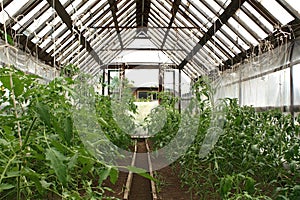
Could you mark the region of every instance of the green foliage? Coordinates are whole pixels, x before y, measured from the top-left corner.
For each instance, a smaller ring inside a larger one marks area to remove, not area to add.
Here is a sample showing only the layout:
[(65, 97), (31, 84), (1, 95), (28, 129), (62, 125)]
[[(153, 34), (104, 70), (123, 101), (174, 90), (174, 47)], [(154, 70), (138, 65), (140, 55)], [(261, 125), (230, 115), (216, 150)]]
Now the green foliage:
[[(88, 152), (80, 139), (79, 135), (73, 127), (72, 112), (72, 105), (70, 96), (74, 93), (73, 89), (74, 81), (69, 78), (64, 78), (60, 77), (45, 85), (38, 83), (37, 76), (28, 75), (16, 70), (12, 67), (2, 67), (0, 71), (1, 92), (0, 107), (0, 199), (102, 199), (105, 195), (105, 189), (101, 185), (102, 181), (109, 177), (111, 182), (115, 183), (118, 177), (118, 171), (110, 166), (106, 166)], [(108, 176), (102, 175), (108, 171)]]
[(1, 37), (3, 40), (9, 42), (7, 43), (13, 46), (14, 46), (14, 41), (11, 35), (8, 34), (1, 30), (0, 29)]
[[(150, 114), (145, 118), (146, 126), (148, 130), (148, 132), (152, 135), (154, 135), (151, 139), (154, 144), (154, 148), (160, 149), (170, 142), (174, 137), (178, 131), (180, 123), (180, 115), (179, 111), (175, 108), (175, 104), (178, 100), (178, 99), (168, 92), (160, 92), (162, 93), (158, 93), (158, 97), (160, 100), (160, 106), (153, 109), (152, 110)], [(160, 124), (163, 123), (165, 124)]]
[(80, 70), (78, 66), (73, 64), (68, 64), (64, 66), (63, 66), (60, 71), (60, 76), (73, 77), (73, 76), (78, 74)]
[[(200, 199), (295, 199), (299, 198), (299, 185), (300, 181), (299, 166), (300, 157), (299, 122), (294, 123), (290, 115), (287, 115), (277, 110), (271, 110), (263, 112), (255, 112), (255, 108), (247, 106), (240, 107), (236, 99), (225, 99), (217, 101), (213, 100), (214, 90), (209, 82), (205, 77), (197, 82), (193, 87), (193, 91), (198, 102), (197, 106), (200, 110), (198, 131), (195, 139), (193, 143), (182, 157), (177, 162), (180, 166), (180, 171), (179, 175), (183, 184), (189, 186), (190, 189), (199, 195)], [(176, 112), (170, 108), (167, 112), (167, 121), (163, 130), (154, 136), (155, 143), (159, 149), (173, 139), (177, 131), (176, 130), (179, 124), (183, 130), (190, 128), (180, 123), (181, 117), (172, 118)], [(155, 117), (152, 117), (150, 122), (156, 124)], [(182, 138), (188, 137), (187, 133), (182, 132)]]

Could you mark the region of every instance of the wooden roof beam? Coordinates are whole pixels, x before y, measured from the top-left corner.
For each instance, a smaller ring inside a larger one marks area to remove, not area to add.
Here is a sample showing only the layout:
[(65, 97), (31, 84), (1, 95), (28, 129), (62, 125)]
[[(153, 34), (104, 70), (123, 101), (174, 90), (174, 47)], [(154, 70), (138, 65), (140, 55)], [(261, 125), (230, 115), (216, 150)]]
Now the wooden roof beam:
[(103, 64), (101, 60), (97, 54), (91, 46), (89, 42), (87, 41), (82, 32), (80, 32), (78, 27), (74, 26), (73, 25), (70, 15), (67, 12), (59, 0), (47, 0), (47, 1), (56, 11), (62, 20), (66, 25), (71, 32), (77, 32), (77, 33), (73, 35), (79, 40), (81, 45), (86, 49), (97, 63), (101, 65)]
[(196, 45), (188, 54), (184, 60), (179, 64), (179, 69), (183, 69), (184, 67), (194, 56), (213, 36), (217, 31), (221, 29), (222, 25), (227, 23), (227, 22), (235, 13), (241, 6), (246, 0), (240, 0), (237, 2), (238, 1), (233, 1), (231, 2), (220, 16), (218, 20), (215, 21), (215, 22), (208, 30)]
[[(246, 58), (250, 55), (258, 55), (261, 49), (261, 46), (264, 42), (269, 41), (273, 46), (273, 48), (275, 48), (280, 45), (279, 41), (277, 38), (281, 36), (279, 31), (275, 31), (274, 33), (263, 40), (262, 40), (261, 44), (258, 45), (253, 48), (247, 49), (249, 50), (240, 53), (236, 56), (226, 61), (221, 65), (219, 66), (219, 70), (223, 71), (227, 69), (231, 69), (234, 64), (240, 63)], [(285, 31), (294, 35), (289, 39), (292, 40), (292, 39), (300, 36), (300, 21), (299, 19), (295, 19), (295, 20), (291, 22), (287, 25), (281, 28)]]
[(169, 34), (170, 28), (171, 28), (173, 23), (175, 19), (175, 17), (179, 9), (180, 3), (181, 5), (181, 0), (174, 0), (173, 5), (171, 10), (172, 16), (168, 25), (168, 28), (165, 34), (161, 47), (162, 50), (164, 46)]
[(300, 16), (299, 12), (288, 3), (284, 0), (276, 0), (282, 7), (290, 13), (293, 17), (299, 19), (300, 21)]
[(151, 0), (135, 0), (136, 2), (136, 23), (138, 27), (146, 27), (148, 26), (148, 22), (150, 10)]
[[(30, 48), (30, 52), (33, 56), (37, 56), (40, 60), (45, 62), (47, 64), (52, 66), (53, 67), (58, 67), (58, 63), (56, 63), (54, 62), (54, 58), (52, 57), (48, 54), (45, 55), (43, 50), (37, 45), (30, 40), (27, 40), (27, 37), (24, 35), (17, 35), (17, 32), (14, 30), (8, 27), (7, 26), (6, 30), (8, 34), (12, 36), (12, 38), (16, 38), (18, 44), (20, 44), (20, 46), (18, 46), (22, 51), (26, 52), (26, 48)], [(4, 32), (4, 26), (2, 23), (0, 26), (0, 30), (3, 30)]]
[(117, 11), (117, 4), (118, 2), (114, 0), (108, 0), (110, 7), (110, 9), (112, 13), (113, 21), (115, 25), (115, 28), (117, 33), (118, 39), (122, 50), (124, 47), (121, 36), (118, 22), (117, 13), (116, 15)]

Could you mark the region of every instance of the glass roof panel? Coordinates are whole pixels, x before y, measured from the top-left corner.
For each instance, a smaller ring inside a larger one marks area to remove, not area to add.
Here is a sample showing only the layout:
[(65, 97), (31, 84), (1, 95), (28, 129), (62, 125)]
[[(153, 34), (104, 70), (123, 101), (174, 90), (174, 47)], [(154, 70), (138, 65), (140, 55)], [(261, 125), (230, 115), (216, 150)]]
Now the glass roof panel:
[(226, 51), (226, 53), (230, 54), (231, 57), (234, 57), (236, 55), (229, 49), (228, 48), (228, 47), (223, 44), (219, 39), (214, 36), (211, 38), (215, 39), (213, 40)]
[(61, 19), (58, 17), (56, 17), (51, 23), (50, 25), (50, 23), (45, 26), (46, 27), (42, 29), (35, 37), (32, 41), (32, 42), (37, 43), (37, 41), (44, 37), (48, 32), (52, 30), (55, 31), (53, 27), (60, 22), (61, 22)]
[(222, 7), (215, 1), (205, 1), (210, 4), (211, 8), (215, 11), (220, 15), (224, 12), (224, 7)]
[(284, 25), (289, 23), (291, 21), (295, 19), (275, 0), (258, 0), (258, 2), (262, 4), (270, 13), (280, 21), (280, 23)]
[(17, 1), (13, 1), (6, 7), (0, 12), (0, 23), (4, 24), (8, 19), (16, 14), (18, 10), (22, 8), (29, 0), (19, 0)]
[(52, 44), (46, 51), (47, 53), (51, 53), (49, 52), (52, 51), (55, 47), (56, 49), (57, 45), (61, 43), (65, 38), (71, 34), (71, 31), (69, 30), (67, 30), (61, 37), (56, 39), (55, 42), (55, 44)]
[(222, 39), (226, 44), (229, 49), (237, 54), (241, 52), (241, 50), (234, 44), (225, 36), (224, 35), (221, 31), (219, 31), (215, 34)]
[(203, 46), (203, 50), (204, 50), (211, 56), (214, 61), (214, 63), (221, 63), (222, 61), (219, 57), (206, 46)]
[[(72, 15), (71, 18), (73, 20), (77, 19), (75, 18), (81, 19), (82, 16), (81, 15), (85, 13), (86, 13), (86, 11), (98, 0), (88, 0), (90, 1), (86, 1), (83, 5), (82, 7), (77, 10), (76, 8), (75, 11)], [(103, 1), (105, 0), (103, 0), (99, 2), (100, 6), (102, 2), (103, 5)]]
[(225, 8), (233, 1), (229, 0), (216, 0), (223, 6), (221, 7)]
[(64, 59), (63, 58), (62, 63), (67, 64), (68, 63), (72, 63), (70, 62), (72, 58), (76, 57), (82, 49), (82, 45), (80, 45), (75, 48), (77, 49), (74, 49), (70, 55)]
[(17, 23), (12, 27), (12, 29), (17, 30), (23, 25), (31, 18), (43, 7), (48, 3), (45, 1), (43, 1), (40, 3), (35, 7)]
[(161, 1), (161, 4), (165, 6), (170, 13), (171, 13), (172, 5), (174, 3), (168, 0), (164, 0), (166, 1)]
[[(126, 4), (126, 0), (123, 4), (119, 3), (117, 4), (118, 6), (117, 15), (122, 12), (125, 12), (125, 9), (127, 9), (127, 11), (126, 11), (128, 14), (129, 15), (133, 13), (129, 13), (128, 10), (133, 10), (131, 9), (134, 7), (135, 9), (136, 5), (133, 1), (134, 0), (132, 0), (130, 1), (127, 3)], [(129, 8), (127, 7), (131, 4), (132, 4)]]
[(180, 12), (177, 12), (176, 16), (175, 17), (176, 20), (181, 20), (184, 24), (185, 22), (186, 26), (191, 27), (193, 27), (193, 24), (189, 22), (186, 18), (182, 16)]
[[(208, 15), (209, 18), (207, 20), (211, 22), (212, 22), (216, 21), (214, 20), (216, 17), (217, 16), (200, 1), (198, 0), (188, 0), (196, 9), (203, 12), (207, 15)], [(211, 0), (210, 3), (212, 2)]]
[(213, 52), (216, 53), (221, 56), (223, 60), (227, 60), (228, 59), (215, 45), (210, 41), (209, 40), (205, 46), (209, 45), (209, 46), (213, 48)]
[(293, 0), (285, 0), (287, 3), (291, 5), (294, 9), (298, 11), (299, 15), (300, 13), (300, 6), (299, 1)]
[[(92, 14), (93, 17), (92, 18), (88, 20), (86, 24), (82, 24), (85, 26), (83, 27), (88, 27), (101, 15), (108, 9), (109, 9), (109, 5), (106, 5), (103, 9), (98, 12), (99, 13), (94, 14), (94, 12), (92, 11), (87, 14), (89, 18)], [(95, 27), (100, 25), (99, 24), (103, 21), (101, 20), (99, 20), (96, 24), (92, 25)], [(98, 4), (97, 5), (98, 8), (102, 5)], [(107, 13), (110, 14), (110, 12)], [(104, 17), (103, 19), (105, 19)]]
[(262, 22), (262, 24), (268, 28), (268, 30), (272, 32), (273, 30), (273, 25), (271, 24), (261, 15), (247, 2), (246, 2), (242, 5), (246, 8), (254, 15)]
[[(213, 24), (204, 16), (192, 5), (187, 4), (189, 5), (188, 8), (187, 12), (186, 12), (191, 19), (196, 22), (200, 21), (199, 27), (203, 28), (204, 30), (204, 27), (207, 28), (211, 26)], [(185, 9), (181, 4), (180, 7), (182, 10), (186, 10)]]
[[(153, 27), (158, 26), (154, 23), (153, 18), (157, 24), (158, 22), (160, 26), (166, 27), (168, 26), (167, 22), (160, 17), (158, 17), (154, 11), (152, 11), (154, 10), (158, 12), (159, 12), (153, 5), (153, 10), (152, 10), (150, 12), (150, 18), (147, 20), (150, 21), (150, 19), (153, 23), (153, 25), (152, 23)], [(152, 4), (151, 5), (152, 7)]]
[(211, 66), (215, 66), (216, 64), (216, 63), (212, 57), (204, 51), (206, 50), (202, 48), (202, 49), (199, 50), (195, 56), (194, 59), (198, 60), (199, 63), (201, 63), (209, 68), (211, 68)]
[(66, 47), (66, 45), (75, 39), (75, 37), (73, 34), (67, 41), (63, 43), (64, 44), (58, 43), (61, 45), (56, 46), (56, 50), (55, 51), (51, 56), (55, 56), (55, 54), (60, 54), (61, 52), (65, 52), (61, 50), (65, 47)]
[(167, 5), (167, 3), (162, 1), (158, 2), (159, 1), (152, 1), (154, 0), (150, 1), (152, 2), (151, 6), (154, 5), (153, 7), (159, 8), (158, 9), (158, 11), (163, 13), (164, 15), (168, 17), (169, 20), (171, 17), (171, 13), (162, 5)]
[(58, 61), (59, 61), (64, 58), (65, 59), (64, 57), (69, 54), (70, 54), (70, 51), (72, 55), (77, 52), (76, 49), (80, 46), (78, 41), (74, 41), (74, 43), (69, 47), (61, 54), (55, 59)]
[(228, 21), (228, 23), (234, 27), (240, 34), (246, 37), (250, 44), (251, 43), (253, 45), (258, 45), (258, 41), (244, 28), (234, 19), (231, 17)]
[[(70, 14), (71, 13), (72, 13), (73, 10), (76, 11), (78, 6), (82, 1), (80, 0), (76, 0), (74, 1), (64, 9)], [(63, 4), (64, 6), (64, 3)]]
[(251, 47), (247, 44), (232, 31), (227, 25), (224, 25), (220, 28), (223, 30), (232, 37), (232, 39), (238, 43), (238, 44), (244, 48), (244, 50), (247, 50)]
[(261, 40), (262, 39), (266, 38), (269, 35), (263, 31), (254, 21), (241, 10), (239, 9), (236, 13), (236, 14), (240, 20), (244, 21), (250, 28), (251, 26), (251, 31), (252, 31), (256, 32), (258, 36), (259, 36)]
[(46, 9), (48, 10), (42, 14), (39, 18), (34, 20), (33, 22), (24, 32), (25, 35), (28, 35), (35, 32), (37, 28), (41, 26), (50, 16), (51, 18), (51, 15), (56, 15), (55, 9), (54, 11), (52, 8), (48, 8), (50, 9)]

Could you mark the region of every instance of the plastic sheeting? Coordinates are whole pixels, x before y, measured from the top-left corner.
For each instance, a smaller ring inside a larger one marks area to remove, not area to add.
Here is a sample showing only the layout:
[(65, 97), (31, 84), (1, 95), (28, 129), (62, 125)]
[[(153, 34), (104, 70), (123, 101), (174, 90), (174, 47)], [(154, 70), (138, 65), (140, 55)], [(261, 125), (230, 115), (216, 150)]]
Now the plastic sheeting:
[(294, 80), (293, 78), (294, 92), (294, 104), (296, 105), (300, 105), (300, 77), (299, 79), (300, 71), (300, 64), (296, 65), (293, 68)]
[[(287, 43), (258, 56), (254, 57), (249, 57), (246, 63), (236, 66), (237, 70), (227, 72), (223, 73), (219, 79), (215, 82), (215, 86), (217, 89), (215, 97), (216, 99), (223, 98), (238, 98), (241, 105), (247, 105), (257, 107), (282, 107), (290, 106), (291, 99), (290, 90), (290, 65), (300, 61), (300, 40), (297, 40), (293, 43)], [(293, 67), (294, 85), (294, 105), (300, 105), (300, 80), (296, 78), (300, 73), (300, 65), (296, 65)]]
[(33, 57), (33, 56), (22, 51), (17, 48), (5, 43), (3, 40), (0, 40), (0, 58), (1, 64), (4, 64), (13, 65), (18, 69), (27, 73), (35, 74), (39, 76), (47, 81), (49, 81), (53, 79), (57, 76), (59, 75), (59, 71), (54, 68), (39, 61), (38, 58)]

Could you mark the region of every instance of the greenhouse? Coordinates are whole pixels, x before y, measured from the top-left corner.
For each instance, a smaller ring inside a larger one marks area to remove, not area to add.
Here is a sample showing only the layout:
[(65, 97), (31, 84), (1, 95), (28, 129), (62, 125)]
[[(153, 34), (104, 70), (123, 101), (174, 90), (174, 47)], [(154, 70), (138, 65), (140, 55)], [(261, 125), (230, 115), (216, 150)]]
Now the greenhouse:
[(0, 0), (0, 200), (70, 200), (122, 199), (139, 200), (247, 200), (300, 200), (300, 3), (295, 0)]

